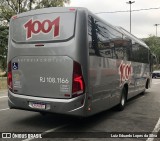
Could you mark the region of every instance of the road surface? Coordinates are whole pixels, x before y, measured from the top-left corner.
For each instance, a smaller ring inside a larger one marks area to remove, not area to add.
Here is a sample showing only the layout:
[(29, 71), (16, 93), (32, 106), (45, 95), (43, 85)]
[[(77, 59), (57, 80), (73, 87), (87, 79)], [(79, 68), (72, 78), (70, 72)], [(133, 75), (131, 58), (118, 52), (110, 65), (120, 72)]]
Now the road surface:
[[(135, 97), (128, 101), (124, 111), (118, 112), (113, 109), (111, 109), (91, 117), (84, 119), (79, 119), (74, 117), (51, 114), (48, 114), (44, 116), (40, 115), (39, 113), (19, 110), (9, 109), (7, 102), (7, 91), (3, 90), (4, 91), (0, 90), (0, 132), (4, 133), (5, 132), (37, 132), (42, 133), (43, 137), (51, 135), (51, 133), (60, 132), (62, 136), (67, 134), (67, 132), (81, 132), (81, 134), (87, 133), (89, 135), (94, 137), (92, 138), (75, 138), (77, 137), (71, 138), (54, 138), (56, 140), (72, 141), (73, 140), (86, 141), (90, 140), (97, 141), (98, 136), (100, 136), (99, 140), (112, 141), (122, 141), (120, 140), (129, 141), (137, 141), (141, 140), (150, 141), (159, 141), (160, 139), (155, 138), (139, 138), (135, 139), (131, 138), (105, 138), (99, 133), (116, 132), (120, 132), (124, 133), (129, 132), (139, 132), (137, 133), (144, 132), (142, 133), (149, 132), (158, 132), (160, 128), (160, 79), (153, 79), (152, 88), (146, 91), (145, 95), (139, 95)], [(30, 140), (37, 141), (40, 139), (9, 139), (14, 140), (29, 141)], [(53, 140), (53, 138), (43, 138), (42, 140), (49, 141)], [(95, 133), (90, 135), (91, 131)], [(8, 139), (0, 139), (5, 141)], [(100, 134), (95, 134), (98, 133)]]

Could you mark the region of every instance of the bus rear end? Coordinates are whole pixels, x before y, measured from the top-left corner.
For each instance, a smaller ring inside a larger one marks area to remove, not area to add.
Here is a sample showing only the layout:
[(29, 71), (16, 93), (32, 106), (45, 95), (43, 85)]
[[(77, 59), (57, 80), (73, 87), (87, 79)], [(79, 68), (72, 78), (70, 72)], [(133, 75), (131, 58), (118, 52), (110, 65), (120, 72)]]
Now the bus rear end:
[(88, 75), (87, 72), (88, 61), (87, 40), (87, 27), (86, 18), (84, 10), (80, 10), (71, 8), (46, 8), (48, 9), (37, 10), (25, 13), (12, 17), (10, 24), (9, 46), (8, 53), (8, 69), (9, 107), (12, 108), (43, 112), (48, 112), (81, 116), (85, 115), (86, 104), (87, 80)]

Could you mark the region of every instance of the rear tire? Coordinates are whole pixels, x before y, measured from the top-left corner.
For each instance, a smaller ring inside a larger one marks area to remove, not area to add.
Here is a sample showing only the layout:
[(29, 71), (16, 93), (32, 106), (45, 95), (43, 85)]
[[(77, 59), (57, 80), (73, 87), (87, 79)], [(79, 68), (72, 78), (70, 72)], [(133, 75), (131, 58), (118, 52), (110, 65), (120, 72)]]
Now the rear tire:
[(148, 90), (149, 86), (149, 80), (146, 81), (146, 82), (144, 91), (140, 94), (143, 95), (144, 95), (146, 91), (147, 88)]
[(117, 107), (118, 111), (123, 111), (125, 107), (126, 103), (126, 97), (127, 93), (126, 95), (126, 89), (124, 87), (122, 90), (121, 96), (120, 103)]
[(45, 112), (40, 112), (39, 111), (40, 115), (44, 116), (48, 114)]

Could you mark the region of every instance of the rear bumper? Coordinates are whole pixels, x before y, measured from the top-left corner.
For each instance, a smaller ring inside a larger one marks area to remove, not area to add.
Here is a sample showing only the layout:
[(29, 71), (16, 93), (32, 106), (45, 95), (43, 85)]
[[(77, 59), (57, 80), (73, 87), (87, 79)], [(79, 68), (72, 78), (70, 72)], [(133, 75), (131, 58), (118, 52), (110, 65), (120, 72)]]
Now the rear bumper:
[[(60, 99), (46, 98), (36, 97), (28, 96), (17, 94), (15, 94), (10, 91), (8, 91), (8, 98), (9, 96), (8, 102), (8, 106), (9, 104), (10, 109), (19, 109), (32, 111), (41, 112), (46, 112), (62, 114), (78, 116), (86, 116), (85, 111), (86, 111), (85, 104), (86, 94), (84, 94), (78, 97), (70, 99)], [(44, 110), (38, 109), (33, 108), (29, 106), (29, 102), (42, 102), (46, 104), (47, 106), (48, 107)]]

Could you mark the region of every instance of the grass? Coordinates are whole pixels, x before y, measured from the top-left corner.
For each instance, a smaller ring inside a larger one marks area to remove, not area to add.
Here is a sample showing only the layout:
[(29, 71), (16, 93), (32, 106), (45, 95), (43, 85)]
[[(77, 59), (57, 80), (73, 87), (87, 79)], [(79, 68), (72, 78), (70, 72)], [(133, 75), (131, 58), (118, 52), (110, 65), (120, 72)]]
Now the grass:
[(0, 90), (5, 89), (7, 89), (7, 77), (0, 77)]

